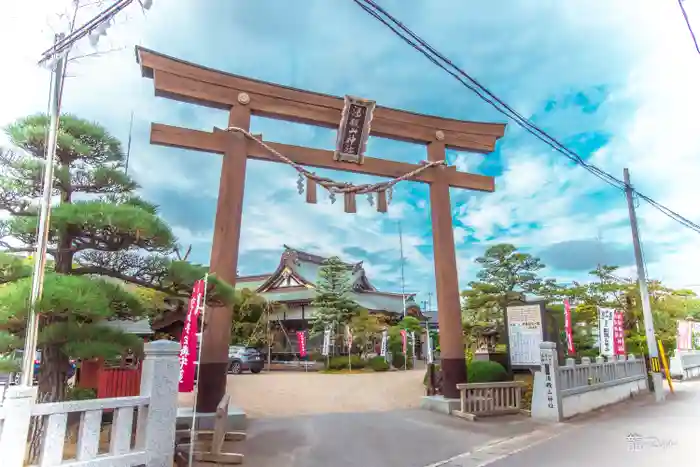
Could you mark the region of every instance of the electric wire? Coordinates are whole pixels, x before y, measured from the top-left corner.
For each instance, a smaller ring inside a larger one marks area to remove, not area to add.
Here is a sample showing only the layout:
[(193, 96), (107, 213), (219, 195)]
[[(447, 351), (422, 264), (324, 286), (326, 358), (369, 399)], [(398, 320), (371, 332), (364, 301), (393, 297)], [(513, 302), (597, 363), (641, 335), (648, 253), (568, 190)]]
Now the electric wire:
[(700, 55), (700, 46), (690, 23), (687, 13), (683, 4), (685, 0), (677, 0), (684, 19), (692, 40), (696, 50)]
[[(598, 178), (619, 190), (624, 191), (626, 187), (624, 182), (594, 165), (585, 161), (582, 157), (520, 114), (430, 45), (384, 9), (371, 0), (352, 0), (367, 13), (379, 21), (405, 42), (423, 55), (434, 64), (449, 74), (502, 114), (514, 121), (525, 130), (555, 150), (582, 167)], [(700, 226), (671, 209), (630, 187), (639, 197), (670, 218), (690, 229), (700, 233)], [(451, 71), (440, 60), (454, 69)]]

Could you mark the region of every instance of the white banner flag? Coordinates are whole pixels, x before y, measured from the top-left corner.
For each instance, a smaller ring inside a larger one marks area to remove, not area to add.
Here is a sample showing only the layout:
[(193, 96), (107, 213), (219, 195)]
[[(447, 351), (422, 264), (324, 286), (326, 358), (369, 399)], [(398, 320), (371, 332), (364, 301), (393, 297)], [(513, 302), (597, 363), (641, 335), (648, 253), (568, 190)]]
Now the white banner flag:
[(386, 330), (385, 329), (382, 333), (382, 338), (380, 350), (380, 356), (386, 357), (387, 355), (387, 346), (388, 334)]
[(608, 308), (599, 308), (599, 341), (600, 355), (608, 357), (614, 355), (614, 334), (615, 336), (614, 327), (615, 325), (614, 320), (615, 310)]
[(322, 350), (322, 355), (324, 356), (328, 356), (329, 354), (330, 343), (331, 337), (331, 331), (330, 327), (327, 327), (324, 332), (324, 336)]
[(433, 358), (432, 340), (431, 336), (430, 331), (428, 328), (426, 331), (426, 336), (427, 358), (427, 363), (433, 363), (434, 357)]

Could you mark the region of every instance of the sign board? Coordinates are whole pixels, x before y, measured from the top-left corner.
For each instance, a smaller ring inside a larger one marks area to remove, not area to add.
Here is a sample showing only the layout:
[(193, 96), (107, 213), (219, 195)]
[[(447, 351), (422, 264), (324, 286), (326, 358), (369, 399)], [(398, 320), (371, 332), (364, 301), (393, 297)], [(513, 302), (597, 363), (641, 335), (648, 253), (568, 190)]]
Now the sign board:
[(598, 314), (599, 320), (598, 326), (599, 330), (599, 339), (600, 355), (607, 357), (615, 356), (614, 347), (614, 337), (615, 331), (614, 320), (615, 310), (608, 308), (599, 308)]
[(679, 320), (676, 341), (677, 346), (676, 350), (686, 351), (691, 350), (700, 349), (700, 322), (685, 320)]
[(506, 314), (510, 359), (511, 367), (532, 367), (541, 365), (540, 350), (540, 345), (543, 341), (543, 304), (538, 303), (536, 304), (513, 305), (506, 307)]
[(376, 103), (372, 101), (349, 96), (346, 95), (340, 124), (338, 129), (336, 147), (334, 158), (337, 161), (351, 162), (361, 164), (363, 163), (365, 149), (370, 132), (370, 125)]

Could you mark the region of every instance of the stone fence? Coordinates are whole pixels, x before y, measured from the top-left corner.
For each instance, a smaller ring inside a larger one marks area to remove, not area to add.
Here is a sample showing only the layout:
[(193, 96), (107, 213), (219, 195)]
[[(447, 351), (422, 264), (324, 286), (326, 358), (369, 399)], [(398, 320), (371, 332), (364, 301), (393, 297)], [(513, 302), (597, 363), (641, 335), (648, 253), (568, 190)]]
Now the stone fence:
[[(31, 419), (43, 417), (43, 431), (40, 442), (39, 467), (90, 467), (95, 466), (128, 467), (140, 466), (153, 467), (172, 467), (174, 451), (178, 389), (179, 365), (178, 359), (179, 345), (174, 342), (161, 340), (146, 344), (140, 392), (140, 396), (46, 403), (36, 403), (36, 387), (12, 386), (7, 389), (4, 402), (0, 409), (0, 449), (3, 467), (24, 467)], [(79, 425), (75, 459), (64, 460), (69, 414), (79, 414)], [(101, 453), (102, 416), (105, 411), (113, 411), (108, 453)]]
[(700, 377), (700, 351), (696, 350), (692, 351), (683, 351), (677, 350), (675, 356), (670, 359), (669, 366), (671, 377), (679, 379), (691, 379)]
[(585, 356), (579, 364), (573, 359), (567, 359), (565, 366), (559, 366), (554, 343), (545, 342), (540, 345), (541, 369), (535, 375), (532, 404), (532, 417), (542, 419), (558, 421), (628, 399), (639, 393), (648, 389), (646, 366), (643, 359), (636, 359), (634, 355), (613, 357), (606, 360), (600, 356), (593, 362)]

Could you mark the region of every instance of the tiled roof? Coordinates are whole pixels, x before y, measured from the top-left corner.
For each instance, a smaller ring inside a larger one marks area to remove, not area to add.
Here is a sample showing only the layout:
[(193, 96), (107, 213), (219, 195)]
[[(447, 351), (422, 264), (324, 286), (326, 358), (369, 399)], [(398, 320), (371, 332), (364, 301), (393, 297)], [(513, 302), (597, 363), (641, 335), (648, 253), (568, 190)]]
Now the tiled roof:
[(273, 301), (281, 303), (298, 301), (309, 300), (313, 300), (316, 294), (314, 289), (308, 289), (308, 288), (301, 290), (297, 289), (286, 291), (282, 288), (278, 289), (273, 289), (272, 291), (260, 293), (267, 301)]
[(127, 334), (148, 335), (154, 334), (148, 319), (142, 319), (140, 320), (109, 320), (101, 322), (100, 325), (114, 329), (118, 329)]
[[(293, 270), (296, 275), (308, 283), (313, 285), (317, 282), (321, 265), (328, 258), (294, 249), (284, 244), (285, 249), (279, 267), (274, 273), (254, 276), (239, 277), (235, 288), (241, 288), (259, 289), (265, 284), (264, 288), (267, 289), (274, 281), (274, 276), (284, 270), (285, 265)], [(352, 280), (359, 289), (354, 290), (351, 294), (353, 300), (363, 307), (372, 310), (403, 313), (403, 301), (401, 293), (390, 293), (376, 291), (367, 278), (362, 263), (344, 263), (352, 272)], [(301, 289), (294, 287), (288, 290), (277, 288), (260, 293), (269, 300), (282, 303), (300, 301), (313, 300), (316, 294), (314, 288), (307, 288)], [(406, 303), (407, 307), (417, 306), (413, 300), (412, 294), (406, 294)]]
[(270, 274), (266, 274), (264, 275), (250, 276), (246, 276), (237, 278), (235, 288), (238, 289), (242, 289), (247, 288), (251, 290), (255, 290), (263, 284), (270, 276)]

